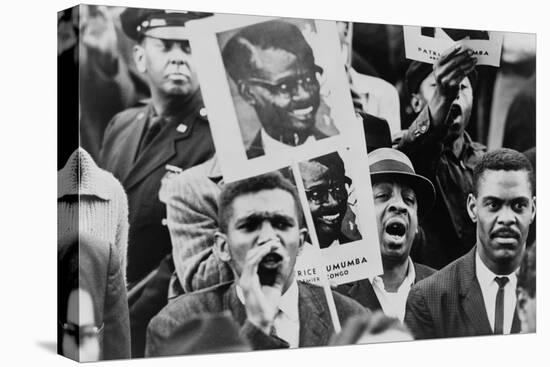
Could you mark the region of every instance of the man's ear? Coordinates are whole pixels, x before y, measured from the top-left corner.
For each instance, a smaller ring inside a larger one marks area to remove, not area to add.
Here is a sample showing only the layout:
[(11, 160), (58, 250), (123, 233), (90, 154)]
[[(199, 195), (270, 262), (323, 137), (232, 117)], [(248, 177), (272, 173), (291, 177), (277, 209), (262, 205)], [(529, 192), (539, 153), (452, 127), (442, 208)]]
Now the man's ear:
[(467, 200), (467, 210), (472, 222), (476, 223), (477, 221), (477, 208), (476, 197), (471, 193), (470, 193)]
[(219, 231), (214, 234), (214, 244), (213, 249), (215, 254), (218, 258), (220, 260), (227, 263), (231, 260), (231, 253), (230, 253), (226, 235)]
[(136, 65), (137, 70), (141, 73), (145, 73), (147, 71), (145, 51), (143, 47), (143, 46), (139, 45), (139, 44), (134, 46), (133, 51), (133, 55), (134, 61)]
[(412, 108), (415, 113), (418, 113), (424, 108), (425, 104), (424, 100), (421, 97), (418, 93), (413, 93), (411, 97), (411, 101), (410, 103)]
[(250, 84), (249, 84), (241, 79), (237, 82), (237, 88), (238, 86), (239, 93), (244, 100), (249, 104), (253, 106), (255, 105), (256, 100), (250, 89)]

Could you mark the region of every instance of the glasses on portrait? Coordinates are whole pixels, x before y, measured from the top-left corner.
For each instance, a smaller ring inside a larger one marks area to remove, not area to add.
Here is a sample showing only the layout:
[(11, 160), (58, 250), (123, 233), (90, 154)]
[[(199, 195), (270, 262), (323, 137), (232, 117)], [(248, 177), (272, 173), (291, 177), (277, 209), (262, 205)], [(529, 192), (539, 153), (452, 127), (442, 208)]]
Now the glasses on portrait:
[(274, 83), (263, 79), (251, 77), (247, 79), (248, 82), (254, 84), (259, 85), (269, 90), (272, 94), (281, 96), (286, 98), (290, 98), (297, 93), (298, 87), (299, 86), (308, 91), (310, 91), (320, 87), (319, 78), (322, 74), (324, 70), (319, 66), (315, 65), (313, 70), (303, 74), (293, 77), (286, 78), (278, 83)]
[(98, 337), (101, 332), (103, 328), (103, 324), (100, 329), (95, 325), (91, 324), (83, 325), (78, 325), (71, 322), (59, 323), (60, 328), (63, 330), (63, 333), (73, 338), (77, 346), (81, 342), (87, 338)]
[(320, 204), (328, 201), (329, 193), (335, 200), (343, 200), (347, 197), (346, 181), (333, 181), (325, 185), (320, 185), (308, 190), (304, 190), (309, 201), (312, 201), (317, 204)]

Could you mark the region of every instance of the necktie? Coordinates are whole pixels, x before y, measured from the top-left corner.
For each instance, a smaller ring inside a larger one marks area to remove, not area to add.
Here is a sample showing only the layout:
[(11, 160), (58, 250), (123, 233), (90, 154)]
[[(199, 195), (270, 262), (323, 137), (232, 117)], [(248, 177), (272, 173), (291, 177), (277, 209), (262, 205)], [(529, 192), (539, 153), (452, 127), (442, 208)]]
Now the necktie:
[(145, 132), (140, 148), (140, 155), (150, 143), (159, 133), (163, 125), (163, 118), (159, 116), (155, 116), (150, 119), (147, 130)]
[(504, 287), (509, 281), (508, 277), (495, 277), (495, 281), (497, 282), (499, 288), (498, 289), (496, 297), (495, 308), (494, 334), (503, 334), (504, 310)]

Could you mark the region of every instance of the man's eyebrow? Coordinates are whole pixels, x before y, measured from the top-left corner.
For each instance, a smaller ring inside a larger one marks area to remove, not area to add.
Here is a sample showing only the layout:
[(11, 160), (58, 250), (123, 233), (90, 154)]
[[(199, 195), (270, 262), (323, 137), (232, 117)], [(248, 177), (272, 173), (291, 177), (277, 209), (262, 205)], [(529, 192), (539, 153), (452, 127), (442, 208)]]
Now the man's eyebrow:
[(525, 196), (520, 196), (508, 199), (504, 199), (499, 197), (491, 196), (486, 196), (481, 198), (483, 202), (489, 201), (502, 202), (516, 202), (518, 201), (525, 202), (529, 201), (530, 198)]
[(295, 219), (291, 216), (279, 213), (265, 212), (255, 212), (243, 217), (237, 219), (236, 224), (237, 226), (243, 224), (259, 222), (266, 220), (273, 221), (280, 221), (291, 224), (295, 224)]

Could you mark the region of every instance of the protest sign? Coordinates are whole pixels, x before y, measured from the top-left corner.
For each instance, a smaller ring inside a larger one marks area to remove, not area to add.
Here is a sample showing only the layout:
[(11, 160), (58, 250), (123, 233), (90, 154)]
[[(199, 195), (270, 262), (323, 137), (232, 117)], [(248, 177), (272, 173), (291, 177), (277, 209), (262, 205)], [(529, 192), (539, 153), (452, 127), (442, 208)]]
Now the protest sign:
[[(355, 118), (348, 82), (342, 60), (334, 55), (340, 53), (336, 23), (329, 21), (232, 15), (224, 14), (189, 23), (190, 42), (194, 59), (222, 172), (225, 180), (229, 182), (284, 165), (302, 152), (306, 152), (313, 145), (332, 146), (332, 139), (346, 140), (347, 128)], [(254, 44), (272, 44), (276, 52), (260, 51)], [(299, 71), (298, 75), (289, 73), (290, 69)]]
[(403, 26), (406, 58), (432, 64), (448, 49), (455, 43), (459, 43), (464, 45), (474, 51), (474, 54), (478, 61), (478, 65), (500, 66), (503, 34), (501, 32), (483, 31), (442, 28), (411, 26)]

